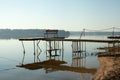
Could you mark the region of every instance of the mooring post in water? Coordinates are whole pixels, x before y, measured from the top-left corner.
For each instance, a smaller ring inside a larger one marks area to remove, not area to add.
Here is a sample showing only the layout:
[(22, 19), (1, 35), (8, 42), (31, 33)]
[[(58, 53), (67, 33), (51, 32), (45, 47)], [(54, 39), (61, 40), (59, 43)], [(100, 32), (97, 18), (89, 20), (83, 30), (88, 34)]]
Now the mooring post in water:
[(86, 51), (86, 41), (84, 47), (85, 45), (85, 58), (87, 56)]
[[(79, 46), (80, 52), (83, 52), (81, 50), (81, 41), (79, 41)], [(81, 57), (81, 53), (80, 54)]]
[(62, 40), (62, 60), (64, 60), (64, 42)]
[(118, 41), (118, 52), (120, 52), (120, 51), (119, 48), (120, 50), (120, 45)]
[(38, 63), (40, 61), (39, 57), (42, 51), (40, 47), (39, 46), (40, 40), (38, 40), (37, 43), (37, 61)]
[(35, 54), (36, 56), (35, 51), (35, 41), (33, 41), (34, 51), (33, 56), (34, 54), (34, 64), (35, 62)]
[(46, 43), (46, 60), (47, 58), (47, 48), (48, 44), (47, 46), (47, 40)]
[(55, 56), (57, 55), (57, 50), (59, 49), (57, 41), (54, 41), (53, 46), (54, 46)]
[(52, 50), (51, 41), (49, 41), (49, 51), (48, 49), (50, 57), (51, 59), (52, 56)]
[[(52, 54), (52, 41), (47, 41), (46, 40), (46, 60), (48, 56), (49, 57), (51, 60)], [(47, 43), (48, 42), (48, 45)], [(49, 54), (50, 55), (48, 55), (48, 54)]]
[(33, 40), (33, 46), (34, 50), (33, 54), (34, 56), (34, 62), (39, 62), (40, 61), (39, 56), (40, 55), (42, 51), (39, 46), (40, 40), (35, 40), (37, 41)]
[(23, 41), (21, 41), (23, 49), (23, 54), (22, 65), (23, 65), (25, 57), (25, 49)]

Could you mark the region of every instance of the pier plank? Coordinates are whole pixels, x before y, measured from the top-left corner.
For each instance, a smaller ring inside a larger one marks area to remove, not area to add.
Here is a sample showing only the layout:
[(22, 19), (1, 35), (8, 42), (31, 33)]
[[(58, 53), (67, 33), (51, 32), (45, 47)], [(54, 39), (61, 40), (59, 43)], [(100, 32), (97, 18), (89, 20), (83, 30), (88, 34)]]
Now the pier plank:
[(63, 38), (22, 38), (18, 40), (21, 41), (33, 41), (37, 40), (50, 41), (76, 41), (89, 42), (96, 42), (107, 43), (111, 43), (115, 42), (116, 43), (120, 43), (120, 40), (116, 40), (106, 39), (107, 40), (99, 39), (77, 39)]

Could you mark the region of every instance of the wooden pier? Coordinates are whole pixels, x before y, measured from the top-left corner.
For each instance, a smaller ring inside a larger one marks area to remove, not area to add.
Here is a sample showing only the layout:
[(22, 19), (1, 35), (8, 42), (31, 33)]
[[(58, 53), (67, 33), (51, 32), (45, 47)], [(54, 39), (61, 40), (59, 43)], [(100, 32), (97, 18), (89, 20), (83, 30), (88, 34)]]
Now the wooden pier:
[[(75, 39), (65, 38), (59, 37), (53, 38), (51, 37), (52, 38), (39, 37), (35, 38), (37, 37), (33, 38), (22, 38), (18, 40), (22, 42), (23, 50), (24, 55), (25, 55), (25, 51), (26, 53), (25, 48), (23, 42), (24, 41), (33, 41), (34, 53), (34, 62), (38, 62), (40, 61), (39, 56), (40, 55), (42, 51), (40, 47), (39, 46), (40, 41), (45, 41), (46, 43), (46, 57), (50, 58), (51, 59), (55, 57), (56, 56), (62, 56), (62, 60), (63, 60), (64, 52), (64, 41), (68, 42), (72, 42), (72, 55), (74, 55), (78, 54), (86, 56), (86, 42), (102, 43), (107, 43), (109, 48), (109, 45), (115, 46), (116, 44), (119, 45), (120, 45), (120, 40), (118, 39)], [(24, 63), (24, 56), (23, 59), (22, 64)], [(37, 52), (36, 50), (37, 48)]]

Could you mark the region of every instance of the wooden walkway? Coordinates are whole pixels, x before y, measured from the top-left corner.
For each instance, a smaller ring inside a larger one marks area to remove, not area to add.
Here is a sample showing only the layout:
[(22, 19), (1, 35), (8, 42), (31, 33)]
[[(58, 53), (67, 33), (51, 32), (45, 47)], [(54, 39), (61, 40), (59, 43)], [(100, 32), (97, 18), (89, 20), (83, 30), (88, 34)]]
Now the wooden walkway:
[(95, 42), (108, 43), (114, 43), (112, 42), (116, 43), (120, 43), (120, 40), (116, 40), (108, 39), (105, 40), (101, 39), (77, 39), (63, 38), (22, 38), (18, 40), (21, 41), (33, 41), (37, 40), (50, 41), (75, 41), (88, 42)]

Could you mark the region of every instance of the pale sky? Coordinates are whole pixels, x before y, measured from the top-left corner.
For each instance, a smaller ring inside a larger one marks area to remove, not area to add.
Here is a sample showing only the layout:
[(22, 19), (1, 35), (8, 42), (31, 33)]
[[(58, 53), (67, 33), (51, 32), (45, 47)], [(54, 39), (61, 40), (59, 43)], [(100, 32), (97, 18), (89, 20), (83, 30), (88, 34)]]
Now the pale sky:
[(0, 29), (10, 28), (11, 29), (57, 29), (68, 30), (79, 31), (83, 29), (83, 28), (88, 29), (102, 29), (112, 27), (120, 27), (120, 0), (0, 0)]

